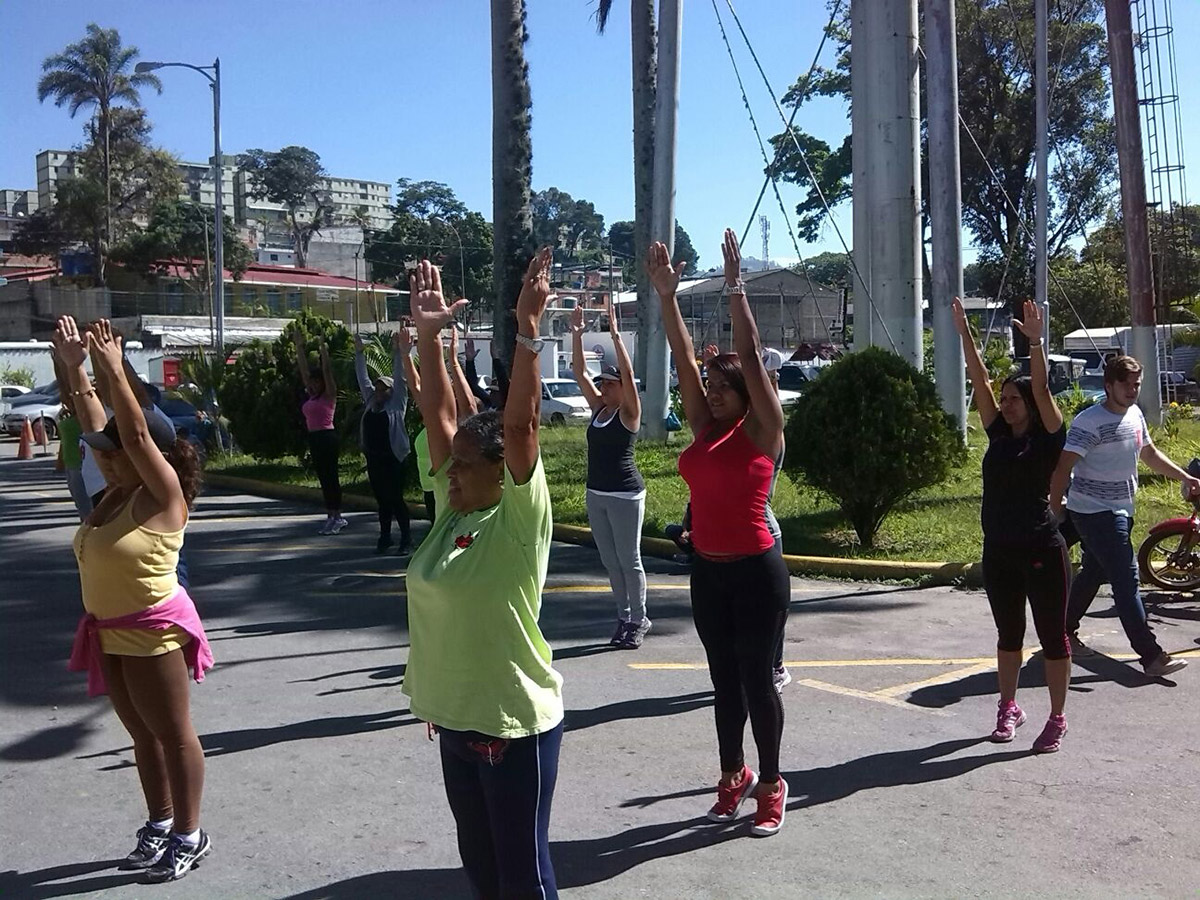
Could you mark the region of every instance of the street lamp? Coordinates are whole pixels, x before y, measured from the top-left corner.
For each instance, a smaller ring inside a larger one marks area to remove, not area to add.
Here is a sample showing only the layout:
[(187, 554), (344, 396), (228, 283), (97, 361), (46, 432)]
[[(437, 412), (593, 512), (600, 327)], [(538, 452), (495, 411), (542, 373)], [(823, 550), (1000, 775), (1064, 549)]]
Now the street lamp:
[(224, 354), (223, 208), (223, 164), (220, 134), (220, 62), (218, 57), (211, 66), (198, 66), (176, 62), (140, 62), (135, 67), (135, 73), (144, 73), (167, 67), (184, 67), (199, 72), (209, 81), (213, 94), (214, 174), (215, 184), (214, 264), (212, 293), (216, 324), (215, 351)]
[[(466, 275), (462, 240), (456, 228), (447, 220), (440, 217), (434, 217), (430, 221), (436, 223), (440, 223), (445, 225), (451, 229), (455, 235), (459, 245), (460, 255), (460, 278), (462, 290), (462, 298), (467, 299), (466, 284)], [(468, 307), (468, 322), (470, 314)]]

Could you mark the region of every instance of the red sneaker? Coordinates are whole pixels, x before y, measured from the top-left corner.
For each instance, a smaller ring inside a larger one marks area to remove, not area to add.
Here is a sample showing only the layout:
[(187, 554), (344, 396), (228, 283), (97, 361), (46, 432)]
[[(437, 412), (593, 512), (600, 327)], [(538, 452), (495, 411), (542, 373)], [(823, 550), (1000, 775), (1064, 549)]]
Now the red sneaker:
[(770, 795), (761, 790), (757, 798), (757, 809), (752, 834), (760, 837), (771, 836), (778, 832), (783, 823), (785, 815), (785, 807), (788, 795), (788, 786), (785, 780), (780, 776), (778, 783), (777, 790)]
[(737, 814), (740, 807), (744, 800), (753, 795), (754, 790), (758, 783), (758, 776), (747, 766), (743, 765), (740, 780), (731, 787), (718, 786), (718, 800), (707, 813), (708, 820), (716, 822), (725, 822), (733, 819)]

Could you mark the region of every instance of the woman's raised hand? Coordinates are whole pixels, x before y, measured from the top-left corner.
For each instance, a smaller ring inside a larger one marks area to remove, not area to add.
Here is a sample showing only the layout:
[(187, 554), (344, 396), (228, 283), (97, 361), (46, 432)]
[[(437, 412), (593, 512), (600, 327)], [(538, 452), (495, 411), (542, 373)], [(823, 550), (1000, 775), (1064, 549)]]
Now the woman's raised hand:
[(422, 260), (409, 276), (411, 314), (419, 334), (437, 334), (445, 325), (453, 320), (456, 313), (470, 303), (464, 298), (448, 306), (443, 296), (439, 270), (427, 260)]
[(68, 315), (59, 317), (52, 340), (55, 350), (60, 360), (68, 367), (76, 367), (84, 364), (88, 354), (87, 346), (77, 327), (74, 317)]
[(606, 305), (606, 309), (608, 320), (610, 335), (615, 339), (619, 340), (620, 338), (618, 323), (613, 304), (610, 298)]
[(113, 333), (110, 322), (106, 319), (101, 319), (90, 326), (88, 332), (88, 346), (93, 356), (93, 360), (103, 366), (106, 371), (111, 374), (123, 373), (123, 359), (121, 338)]
[(1040, 341), (1042, 337), (1044, 320), (1040, 306), (1027, 298), (1023, 305), (1023, 320), (1012, 319), (1012, 323), (1016, 327), (1031, 341)]
[(356, 351), (362, 352), (364, 348), (364, 341), (361, 334), (357, 333), (354, 336), (354, 343)]
[(679, 282), (686, 267), (686, 262), (682, 261), (672, 266), (666, 246), (663, 242), (653, 242), (649, 249), (647, 259), (647, 269), (652, 284), (661, 298), (673, 298), (677, 290)]
[(410, 352), (411, 348), (411, 336), (406, 326), (401, 324), (392, 335), (392, 345), (393, 351), (399, 350), (404, 353)]
[(540, 321), (550, 296), (550, 269), (552, 261), (552, 249), (548, 246), (538, 251), (530, 261), (516, 305), (516, 315), (519, 320), (533, 321), (535, 325)]
[(726, 284), (732, 287), (741, 281), (741, 257), (737, 238), (732, 229), (725, 229), (722, 251), (724, 262), (724, 274)]
[(951, 308), (954, 321), (955, 328), (960, 337), (973, 339), (969, 327), (964, 308), (959, 297), (954, 297), (951, 304)]
[(714, 344), (708, 344), (703, 349), (701, 355), (701, 361), (706, 366), (714, 359), (720, 355), (720, 349)]
[(581, 334), (585, 331), (584, 314), (582, 306), (577, 305), (572, 312), (570, 320), (570, 330), (572, 335)]

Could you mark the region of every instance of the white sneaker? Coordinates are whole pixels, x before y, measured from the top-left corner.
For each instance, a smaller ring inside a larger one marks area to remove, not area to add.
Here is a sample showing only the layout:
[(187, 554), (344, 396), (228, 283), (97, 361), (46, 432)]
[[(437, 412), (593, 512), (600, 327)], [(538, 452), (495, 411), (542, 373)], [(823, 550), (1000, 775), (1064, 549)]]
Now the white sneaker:
[(325, 521), (317, 533), (320, 535), (330, 535), (335, 533), (334, 529), (335, 519), (328, 517)]
[(336, 519), (332, 520), (331, 527), (329, 533), (332, 534), (337, 534), (349, 524), (346, 518), (339, 516)]

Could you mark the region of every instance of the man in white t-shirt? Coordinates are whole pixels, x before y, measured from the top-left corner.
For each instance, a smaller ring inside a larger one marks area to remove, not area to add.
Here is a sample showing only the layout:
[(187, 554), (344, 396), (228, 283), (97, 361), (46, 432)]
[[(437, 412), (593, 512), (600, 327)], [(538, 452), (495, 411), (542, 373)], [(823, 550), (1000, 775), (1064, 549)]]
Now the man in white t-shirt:
[(1149, 624), (1139, 591), (1139, 571), (1130, 536), (1133, 521), (1138, 459), (1155, 472), (1182, 482), (1188, 496), (1200, 495), (1200, 482), (1169, 460), (1153, 444), (1144, 418), (1136, 403), (1142, 380), (1142, 366), (1131, 356), (1117, 356), (1105, 364), (1105, 401), (1079, 413), (1073, 421), (1050, 486), (1050, 506), (1055, 515), (1062, 516), (1063, 496), (1070, 484), (1065, 507), (1083, 545), (1083, 564), (1071, 587), (1066, 615), (1073, 656), (1089, 656), (1094, 652), (1078, 639), (1079, 626), (1101, 584), (1110, 582), (1120, 621), (1148, 676), (1160, 677), (1186, 667), (1186, 660), (1171, 658), (1159, 644)]

